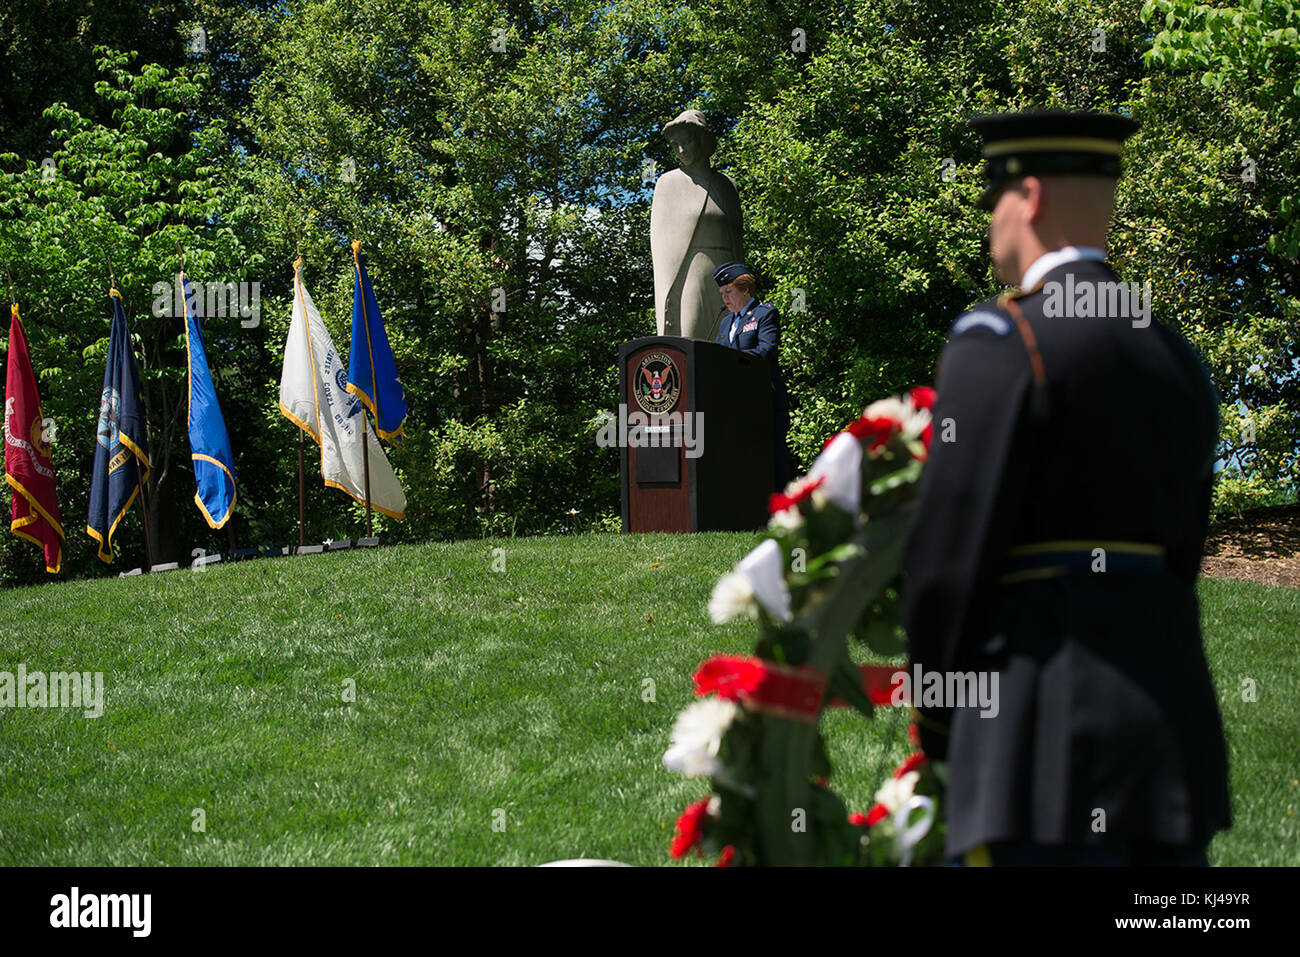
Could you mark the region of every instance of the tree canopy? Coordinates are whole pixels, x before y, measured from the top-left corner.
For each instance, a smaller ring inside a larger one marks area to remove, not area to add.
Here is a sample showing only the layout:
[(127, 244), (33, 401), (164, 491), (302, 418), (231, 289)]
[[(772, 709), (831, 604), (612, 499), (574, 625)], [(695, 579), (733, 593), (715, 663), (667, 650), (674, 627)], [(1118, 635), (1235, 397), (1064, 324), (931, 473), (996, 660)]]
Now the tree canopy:
[[(673, 165), (660, 128), (684, 108), (701, 108), (720, 137), (714, 163), (740, 186), (749, 254), (783, 320), (782, 359), (792, 398), (792, 446), (805, 467), (828, 435), (876, 397), (929, 381), (948, 326), (965, 307), (997, 291), (986, 249), (987, 218), (973, 208), (982, 168), (970, 114), (1036, 106), (1120, 110), (1143, 123), (1127, 147), (1109, 253), (1125, 279), (1152, 282), (1158, 316), (1188, 337), (1205, 359), (1223, 398), (1222, 466), (1214, 504), (1220, 511), (1295, 499), (1300, 422), (1297, 158), (1299, 15), (1282, 0), (1213, 8), (1183, 0), (1030, 0), (707, 3), (394, 0), (152, 4), (143, 19), (110, 2), (73, 16), (72, 5), (15, 0), (0, 15), (0, 249), (24, 312), (46, 411), (58, 423), (55, 457), (71, 575), (104, 573), (83, 528), (114, 273), (137, 337), (155, 466), (151, 489), (159, 560), (187, 559), (192, 549), (282, 543), (296, 539), (297, 431), (277, 410), (278, 376), (290, 314), (294, 257), (339, 347), (349, 338), (352, 239), (361, 239), (410, 405), (406, 439), (387, 448), (408, 495), (407, 521), (377, 520), (388, 541), (618, 527), (618, 454), (595, 443), (600, 414), (617, 404), (616, 344), (654, 331), (648, 221), (654, 176)], [(196, 511), (183, 418), (185, 361), (182, 318), (156, 314), (155, 285), (174, 281), (182, 257), (195, 280), (259, 284), (260, 322), (211, 318), (204, 329), (236, 458), (240, 500), (229, 532), (211, 532)], [(312, 540), (358, 533), (360, 507), (314, 481), (309, 448), (307, 525)], [(0, 547), (0, 581), (40, 580), (30, 547), (7, 535)], [(120, 535), (123, 568), (144, 560), (135, 516)]]

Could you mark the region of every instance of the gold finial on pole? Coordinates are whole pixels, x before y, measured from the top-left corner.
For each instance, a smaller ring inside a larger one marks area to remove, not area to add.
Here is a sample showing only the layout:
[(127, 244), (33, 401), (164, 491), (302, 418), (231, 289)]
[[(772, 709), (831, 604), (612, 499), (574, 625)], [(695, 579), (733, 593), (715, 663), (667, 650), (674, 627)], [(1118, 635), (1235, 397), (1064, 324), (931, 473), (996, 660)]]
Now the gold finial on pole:
[(105, 249), (104, 253), (109, 274), (110, 280), (110, 296), (115, 296), (121, 300), (120, 292), (117, 288), (117, 282), (110, 252)]

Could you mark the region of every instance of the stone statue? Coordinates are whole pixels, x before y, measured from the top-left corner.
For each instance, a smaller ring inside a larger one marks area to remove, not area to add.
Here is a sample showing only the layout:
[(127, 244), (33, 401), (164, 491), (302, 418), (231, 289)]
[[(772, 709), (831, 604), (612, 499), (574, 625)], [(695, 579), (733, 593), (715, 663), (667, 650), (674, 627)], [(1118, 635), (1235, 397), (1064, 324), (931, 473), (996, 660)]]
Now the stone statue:
[(742, 215), (737, 187), (729, 177), (711, 168), (709, 160), (716, 147), (716, 138), (699, 110), (686, 110), (666, 125), (663, 131), (682, 167), (659, 176), (654, 192), (650, 224), (657, 329), (659, 334), (714, 341), (722, 318), (727, 314), (712, 273), (725, 262), (743, 259)]

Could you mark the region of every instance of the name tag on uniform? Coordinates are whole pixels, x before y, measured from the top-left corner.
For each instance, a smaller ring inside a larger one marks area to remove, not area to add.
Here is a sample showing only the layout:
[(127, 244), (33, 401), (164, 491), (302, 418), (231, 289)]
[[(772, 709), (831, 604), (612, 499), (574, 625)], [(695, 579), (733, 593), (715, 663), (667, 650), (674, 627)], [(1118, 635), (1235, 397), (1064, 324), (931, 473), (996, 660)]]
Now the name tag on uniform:
[(744, 332), (753, 331), (757, 329), (758, 325), (757, 321), (755, 320), (744, 325), (741, 331)]

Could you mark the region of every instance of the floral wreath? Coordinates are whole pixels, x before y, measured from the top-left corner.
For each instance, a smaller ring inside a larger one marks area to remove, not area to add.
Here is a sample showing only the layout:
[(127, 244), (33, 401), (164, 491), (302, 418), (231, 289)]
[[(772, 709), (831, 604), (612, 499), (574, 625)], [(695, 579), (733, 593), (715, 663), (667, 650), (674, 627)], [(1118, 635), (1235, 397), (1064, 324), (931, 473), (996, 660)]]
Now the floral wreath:
[[(941, 812), (944, 767), (915, 752), (876, 793), (876, 804), (866, 813), (851, 813), (830, 787), (831, 762), (817, 723), (825, 706), (848, 705), (870, 718), (877, 706), (905, 704), (899, 666), (857, 666), (849, 656), (849, 635), (885, 658), (903, 653), (900, 558), (932, 434), (933, 389), (924, 387), (871, 404), (863, 415), (827, 441), (808, 473), (771, 497), (768, 536), (715, 585), (707, 610), (716, 624), (744, 615), (757, 620), (760, 632), (753, 657), (713, 656), (694, 673), (696, 701), (678, 714), (664, 765), (688, 777), (710, 777), (714, 793), (691, 804), (678, 819), (669, 854), (676, 860), (692, 852), (717, 856), (717, 865), (785, 865), (926, 864), (942, 862), (944, 823)], [(915, 723), (908, 736), (917, 745)]]

